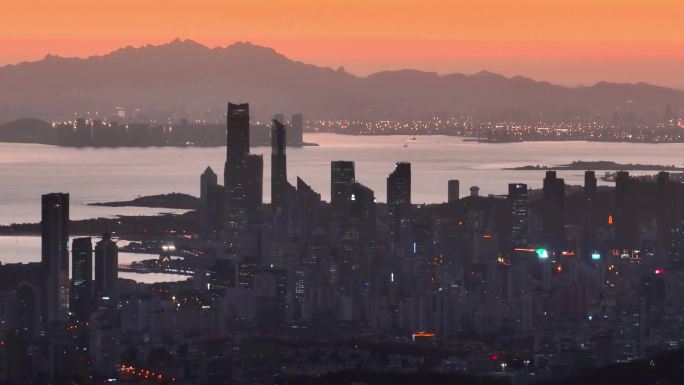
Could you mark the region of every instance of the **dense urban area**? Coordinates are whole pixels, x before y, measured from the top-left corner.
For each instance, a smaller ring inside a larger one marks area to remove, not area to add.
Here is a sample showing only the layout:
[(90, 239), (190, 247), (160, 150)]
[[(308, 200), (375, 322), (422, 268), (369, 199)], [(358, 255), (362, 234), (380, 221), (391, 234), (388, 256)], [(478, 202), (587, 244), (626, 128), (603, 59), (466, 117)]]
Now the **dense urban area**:
[[(251, 124), (248, 104), (228, 104), (226, 126), (183, 122), (175, 126), (127, 124), (86, 119), (52, 124), (59, 144), (71, 146), (228, 144), (222, 185), (213, 169), (198, 170), (199, 199), (175, 194), (143, 199), (143, 204), (191, 209), (186, 214), (69, 221), (69, 192), (44, 192), (41, 223), (0, 226), (0, 234), (41, 234), (41, 262), (0, 265), (0, 384), (300, 384), (402, 383), (469, 384), (592, 383), (607, 378), (643, 379), (672, 381), (684, 338), (684, 187), (666, 171), (645, 179), (621, 170), (614, 175), (615, 187), (598, 187), (595, 171), (584, 170), (584, 186), (569, 186), (551, 169), (547, 170), (540, 191), (511, 180), (506, 196), (480, 195), (478, 186), (461, 186), (458, 180), (444, 181), (445, 204), (415, 204), (412, 200), (412, 164), (399, 161), (387, 174), (387, 196), (379, 198), (356, 177), (354, 159), (333, 161), (330, 166), (330, 203), (299, 177), (292, 185), (287, 172), (287, 145), (303, 146), (303, 130), (361, 134), (435, 134), (462, 135), (496, 141), (570, 139), (574, 140), (681, 141), (681, 121), (668, 115), (659, 129), (635, 127), (606, 130), (583, 124), (557, 126), (487, 125), (434, 121), (411, 124), (304, 121), (301, 115), (275, 116), (271, 124)], [(119, 270), (186, 274), (185, 281), (147, 284), (119, 278)], [(250, 154), (250, 143), (271, 144), (271, 202), (263, 203), (263, 156)], [(119, 250), (159, 254), (159, 258), (123, 266), (118, 261)]]

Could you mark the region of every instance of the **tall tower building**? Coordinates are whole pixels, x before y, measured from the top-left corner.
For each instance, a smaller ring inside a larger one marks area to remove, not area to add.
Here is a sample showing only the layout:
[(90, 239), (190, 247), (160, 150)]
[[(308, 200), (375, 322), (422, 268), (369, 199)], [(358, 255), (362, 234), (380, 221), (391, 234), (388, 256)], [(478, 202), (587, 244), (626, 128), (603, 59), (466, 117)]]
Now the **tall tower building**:
[(41, 263), (44, 277), (42, 299), (42, 318), (44, 323), (61, 322), (66, 321), (68, 310), (68, 289), (69, 257), (68, 242), (69, 234), (68, 230), (69, 220), (69, 194), (61, 193), (50, 193), (42, 196), (41, 245)]
[(395, 168), (390, 174), (387, 179), (387, 204), (390, 239), (396, 244), (400, 239), (408, 240), (407, 232), (409, 229), (411, 220), (410, 216), (411, 210), (411, 164), (406, 162), (401, 162), (396, 164)]
[(451, 203), (457, 202), (460, 198), (460, 184), (459, 180), (449, 180), (448, 183), (448, 202)]
[(596, 240), (595, 221), (594, 212), (596, 208), (595, 204), (597, 189), (597, 180), (594, 171), (585, 171), (584, 178), (583, 196), (584, 204), (582, 208), (583, 228), (583, 249), (581, 252), (585, 260), (590, 261), (591, 257), (595, 250)]
[(249, 153), (249, 104), (235, 104), (229, 103), (227, 113), (227, 154), (224, 172), (224, 183), (226, 191), (226, 202), (228, 207), (233, 211), (240, 211), (245, 209), (246, 193), (247, 162), (246, 158)]
[(664, 171), (659, 173), (657, 177), (656, 214), (656, 240), (657, 252), (659, 256), (665, 255), (669, 249), (671, 242), (672, 231), (680, 218), (679, 195), (679, 183), (671, 181), (669, 173)]
[(84, 322), (89, 319), (93, 305), (93, 280), (92, 273), (93, 269), (92, 242), (90, 237), (84, 237), (82, 238), (75, 238), (72, 242), (72, 286), (70, 300), (70, 311), (75, 320)]
[(115, 242), (111, 238), (110, 234), (103, 234), (101, 241), (96, 244), (95, 249), (95, 293), (97, 298), (108, 297), (117, 297), (118, 264), (118, 248)]
[(511, 245), (514, 247), (528, 246), (528, 186), (525, 184), (517, 183), (515, 184), (509, 184), (508, 191), (508, 196), (511, 206), (511, 228), (510, 233)]
[(345, 192), (348, 188), (350, 184), (355, 183), (355, 166), (353, 161), (331, 161), (331, 205), (333, 208), (338, 207), (345, 201)]
[(622, 249), (633, 249), (639, 247), (639, 219), (638, 208), (639, 204), (638, 199), (638, 182), (630, 177), (628, 171), (618, 171), (615, 181), (615, 229), (616, 247)]
[(293, 114), (291, 118), (291, 124), (290, 137), (288, 143), (294, 146), (301, 146), (303, 143), (303, 127), (304, 123), (302, 114), (298, 113), (299, 114)]
[(563, 251), (565, 235), (565, 184), (563, 179), (557, 178), (556, 171), (547, 171), (543, 183), (543, 219), (545, 231), (545, 241), (549, 243), (552, 251), (558, 254)]
[(217, 185), (218, 179), (217, 181), (217, 176), (211, 168), (211, 167), (207, 166), (207, 167), (200, 177), (200, 199), (201, 203), (205, 203), (207, 198), (207, 194), (208, 186), (213, 186)]
[(226, 193), (226, 205), (230, 215), (229, 222), (238, 227), (242, 226), (247, 219), (261, 204), (263, 200), (263, 160), (261, 155), (249, 155), (249, 129), (249, 104), (235, 104), (229, 103), (227, 113), (227, 157), (224, 174), (224, 182)]
[(287, 183), (286, 148), (286, 132), (284, 124), (278, 120), (274, 119), (272, 123), (272, 127), (271, 142), (272, 146), (271, 161), (271, 204), (274, 212), (283, 211), (286, 199)]
[(395, 170), (391, 172), (387, 179), (387, 204), (394, 204), (411, 203), (411, 164), (407, 162), (400, 162), (395, 165)]

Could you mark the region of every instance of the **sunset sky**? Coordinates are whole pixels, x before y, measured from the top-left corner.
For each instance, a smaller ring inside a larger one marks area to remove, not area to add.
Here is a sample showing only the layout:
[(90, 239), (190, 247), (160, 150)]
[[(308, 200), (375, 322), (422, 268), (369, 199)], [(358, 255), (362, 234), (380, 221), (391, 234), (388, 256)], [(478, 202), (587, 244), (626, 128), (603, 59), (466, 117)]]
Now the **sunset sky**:
[(566, 85), (591, 84), (600, 80), (627, 82), (643, 81), (684, 88), (684, 0), (442, 0), (315, 0), (196, 0), (192, 1), (160, 0), (0, 0), (2, 27), (0, 31), (0, 65), (39, 59), (48, 53), (64, 56), (85, 56), (104, 53), (128, 45), (161, 44), (176, 38), (191, 39), (209, 46), (224, 46), (239, 40), (272, 47), (293, 59), (336, 68), (343, 65), (349, 72), (361, 75), (384, 69), (414, 68), (445, 73), (458, 72), (471, 73), (488, 70), (508, 75), (523, 75)]

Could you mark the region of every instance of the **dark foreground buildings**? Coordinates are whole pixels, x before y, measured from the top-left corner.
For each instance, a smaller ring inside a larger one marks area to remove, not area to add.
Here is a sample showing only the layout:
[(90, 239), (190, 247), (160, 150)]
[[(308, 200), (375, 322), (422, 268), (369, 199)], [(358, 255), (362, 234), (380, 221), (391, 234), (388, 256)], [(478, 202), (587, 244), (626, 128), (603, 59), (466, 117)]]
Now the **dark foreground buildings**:
[[(490, 378), (522, 384), (568, 377), (605, 365), (647, 359), (660, 366), (658, 353), (680, 349), (684, 334), (680, 326), (684, 316), (684, 232), (682, 206), (684, 196), (676, 175), (662, 173), (654, 177), (634, 177), (625, 172), (616, 173), (616, 187), (600, 185), (594, 172), (586, 171), (584, 186), (568, 186), (556, 171), (547, 172), (541, 189), (511, 182), (506, 196), (481, 195), (475, 185), (468, 196), (460, 197), (458, 181), (448, 181), (447, 204), (416, 204), (411, 200), (417, 178), (408, 162), (388, 166), (386, 202), (358, 179), (353, 159), (330, 162), (330, 203), (300, 178), (288, 180), (285, 144), (297, 125), (275, 120), (271, 126), (271, 203), (262, 203), (263, 162), (249, 152), (250, 128), (248, 104), (228, 104), (227, 149), (223, 186), (208, 168), (200, 179), (201, 202), (198, 211), (185, 214), (159, 239), (150, 239), (151, 225), (139, 224), (135, 250), (159, 251), (160, 257), (142, 263), (145, 271), (181, 273), (191, 277), (187, 281), (144, 284), (118, 278), (118, 248), (112, 235), (105, 234), (100, 241), (80, 236), (69, 245), (69, 196), (49, 193), (42, 198), (42, 261), (35, 264), (0, 265), (0, 382), (12, 384), (73, 383), (313, 383), (342, 376), (385, 375), (447, 376), (449, 383), (485, 382)], [(171, 220), (161, 216), (157, 226)], [(462, 380), (463, 373), (478, 377)]]

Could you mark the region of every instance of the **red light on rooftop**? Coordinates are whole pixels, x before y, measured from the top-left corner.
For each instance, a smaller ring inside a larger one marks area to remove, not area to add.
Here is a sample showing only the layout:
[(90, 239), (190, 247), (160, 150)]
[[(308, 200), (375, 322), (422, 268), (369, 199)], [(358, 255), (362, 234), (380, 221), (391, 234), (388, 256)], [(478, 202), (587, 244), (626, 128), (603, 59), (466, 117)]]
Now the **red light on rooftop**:
[(661, 275), (660, 276), (664, 275), (665, 272), (664, 269), (658, 268), (660, 269), (657, 269), (653, 272), (657, 275)]
[(493, 361), (497, 361), (499, 359), (498, 355), (494, 354), (492, 354), (491, 356), (490, 354), (490, 359)]

